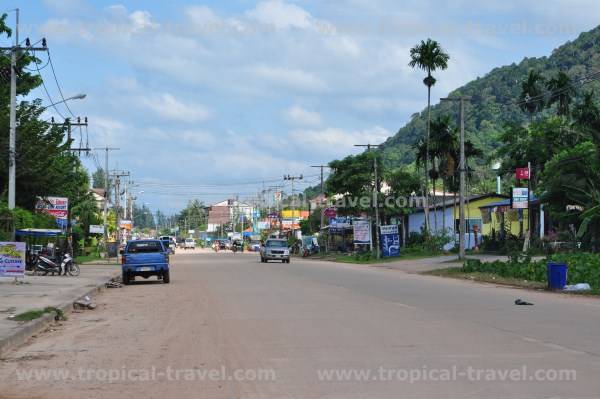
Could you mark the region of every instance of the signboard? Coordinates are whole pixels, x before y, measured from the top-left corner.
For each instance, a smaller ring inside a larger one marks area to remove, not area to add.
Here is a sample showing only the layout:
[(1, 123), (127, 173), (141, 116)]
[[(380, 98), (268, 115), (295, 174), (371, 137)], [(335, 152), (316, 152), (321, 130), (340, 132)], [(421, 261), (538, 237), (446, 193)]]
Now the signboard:
[(334, 218), (329, 219), (329, 231), (332, 233), (336, 233), (343, 232), (345, 228), (346, 229), (348, 229), (353, 226), (352, 225), (352, 219), (348, 217), (343, 216), (339, 216)]
[(528, 209), (528, 188), (513, 187), (512, 192), (512, 209)]
[(309, 217), (310, 213), (309, 211), (299, 210), (295, 209), (297, 210), (283, 210), (282, 209), (281, 214), (283, 218), (296, 218), (304, 219)]
[(528, 167), (523, 167), (525, 168), (516, 168), (516, 174), (515, 172), (516, 178), (516, 179), (523, 180), (528, 180), (530, 177), (530, 172)]
[(259, 230), (264, 230), (269, 228), (269, 223), (264, 221), (259, 221), (257, 224)]
[(370, 222), (367, 220), (356, 220), (353, 222), (354, 242), (356, 244), (371, 244), (371, 233)]
[(24, 277), (26, 260), (25, 259), (26, 243), (22, 242), (0, 242), (0, 277)]
[(68, 217), (68, 198), (60, 197), (38, 197), (35, 207), (36, 211), (47, 214), (53, 216), (57, 220), (57, 224), (61, 226), (66, 226)]
[[(119, 224), (121, 229), (131, 230), (133, 225), (131, 220), (121, 220)], [(172, 230), (174, 229), (170, 229)], [(173, 232), (175, 231), (171, 231)]]
[(334, 207), (328, 207), (324, 209), (323, 213), (325, 217), (330, 218), (335, 218), (337, 215), (337, 209)]
[(188, 229), (188, 234), (192, 235), (195, 234), (195, 230), (191, 229), (189, 231)]
[(400, 242), (398, 230), (398, 225), (386, 225), (384, 226), (380, 226), (380, 236), (382, 255), (384, 257), (391, 257), (400, 255)]
[(282, 193), (281, 191), (278, 191), (274, 192), (274, 200), (277, 202), (281, 201), (282, 197)]
[(100, 225), (90, 225), (89, 228), (89, 233), (92, 234), (104, 234), (104, 226)]

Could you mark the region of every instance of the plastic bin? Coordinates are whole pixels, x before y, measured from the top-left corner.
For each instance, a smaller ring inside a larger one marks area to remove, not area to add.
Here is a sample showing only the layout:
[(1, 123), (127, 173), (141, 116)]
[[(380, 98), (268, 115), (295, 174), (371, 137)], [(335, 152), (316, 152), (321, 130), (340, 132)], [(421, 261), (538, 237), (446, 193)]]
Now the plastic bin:
[(567, 277), (568, 265), (565, 263), (561, 263), (549, 262), (547, 265), (547, 269), (548, 289), (553, 290), (562, 290), (567, 284)]

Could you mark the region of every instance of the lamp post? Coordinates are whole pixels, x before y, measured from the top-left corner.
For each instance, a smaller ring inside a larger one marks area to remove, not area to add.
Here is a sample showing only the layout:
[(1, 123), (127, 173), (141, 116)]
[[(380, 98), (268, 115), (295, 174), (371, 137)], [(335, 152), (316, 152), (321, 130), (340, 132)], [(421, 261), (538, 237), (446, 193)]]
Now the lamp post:
[(497, 194), (501, 194), (502, 193), (501, 188), (501, 177), (498, 171), (500, 170), (501, 166), (501, 162), (497, 161), (491, 166), (492, 170), (494, 170), (496, 174), (496, 183), (497, 181), (496, 187), (497, 185), (496, 190)]

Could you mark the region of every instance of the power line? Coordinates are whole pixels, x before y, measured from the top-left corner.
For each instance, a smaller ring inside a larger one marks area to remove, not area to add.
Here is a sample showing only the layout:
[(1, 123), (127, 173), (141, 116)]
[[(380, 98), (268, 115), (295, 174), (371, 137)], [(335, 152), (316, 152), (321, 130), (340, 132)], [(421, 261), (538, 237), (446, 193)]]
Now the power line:
[[(263, 183), (274, 183), (279, 182), (283, 180), (282, 178), (275, 178), (271, 179), (267, 179), (258, 181), (244, 181), (238, 182), (216, 183), (192, 184), (175, 184), (171, 183), (151, 182), (138, 181), (138, 184), (145, 186), (157, 186), (167, 188), (180, 188), (184, 189), (189, 188), (203, 188), (224, 187), (228, 186), (249, 185), (259, 185)], [(316, 174), (312, 175), (306, 175), (305, 178), (311, 178), (318, 177), (320, 174)]]
[(74, 113), (71, 110), (65, 99), (55, 71), (49, 50), (47, 52), (48, 54), (48, 58), (53, 76), (54, 76), (55, 81), (61, 97), (63, 101), (65, 106), (71, 115), (71, 116), (75, 117)]
[(40, 70), (38, 66), (37, 60), (34, 60), (34, 65), (36, 66), (36, 70), (41, 80), (43, 88), (51, 105), (50, 105), (58, 114), (62, 119), (66, 119), (62, 113), (60, 111), (56, 105), (50, 94), (48, 89), (42, 76)]

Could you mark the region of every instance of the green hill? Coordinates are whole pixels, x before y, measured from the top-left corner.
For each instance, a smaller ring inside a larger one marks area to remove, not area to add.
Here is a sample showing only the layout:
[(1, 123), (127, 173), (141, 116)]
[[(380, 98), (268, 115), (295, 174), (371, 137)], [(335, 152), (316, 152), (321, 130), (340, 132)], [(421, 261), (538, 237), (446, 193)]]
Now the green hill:
[[(498, 145), (497, 134), (506, 122), (524, 122), (527, 117), (520, 109), (517, 103), (521, 90), (521, 83), (532, 68), (540, 72), (544, 77), (549, 78), (559, 71), (567, 72), (573, 80), (578, 80), (594, 71), (600, 70), (600, 26), (590, 31), (583, 33), (575, 40), (567, 43), (554, 50), (550, 56), (538, 58), (525, 58), (520, 63), (496, 68), (483, 77), (474, 80), (450, 93), (449, 97), (463, 95), (472, 97), (471, 105), (467, 106), (465, 127), (468, 138), (488, 154)], [(411, 147), (414, 142), (426, 135), (426, 110), (413, 115), (411, 121), (386, 141), (383, 147), (384, 158), (389, 165), (405, 164), (414, 161), (414, 152)], [(447, 103), (442, 103), (432, 106), (432, 119), (444, 114), (453, 115), (458, 119), (458, 106)], [(600, 94), (600, 81), (584, 85), (584, 91), (594, 89), (596, 94)]]

